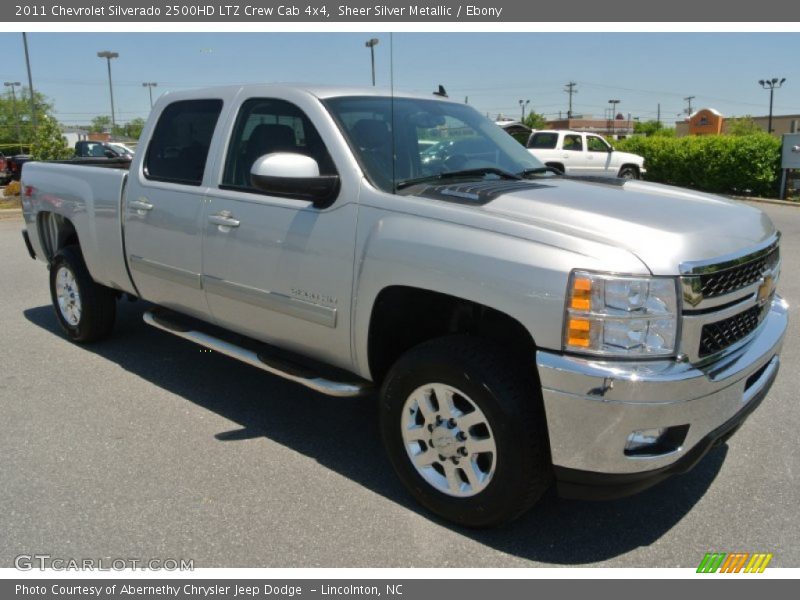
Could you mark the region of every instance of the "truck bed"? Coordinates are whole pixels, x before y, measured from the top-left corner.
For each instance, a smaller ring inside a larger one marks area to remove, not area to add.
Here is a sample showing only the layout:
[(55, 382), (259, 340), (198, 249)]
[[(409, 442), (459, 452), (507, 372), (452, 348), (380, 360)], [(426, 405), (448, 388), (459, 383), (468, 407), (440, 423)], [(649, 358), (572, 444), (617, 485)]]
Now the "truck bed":
[(73, 223), (81, 244), (84, 258), (91, 275), (97, 282), (122, 291), (134, 293), (134, 288), (127, 273), (123, 242), (122, 203), (129, 165), (116, 160), (102, 159), (73, 159), (68, 161), (28, 162), (23, 169), (22, 183), (26, 196), (22, 209), (29, 229), (35, 226), (41, 231), (42, 235), (30, 237), (37, 256), (46, 257), (49, 251), (42, 246), (47, 243), (47, 228), (54, 215), (60, 215)]

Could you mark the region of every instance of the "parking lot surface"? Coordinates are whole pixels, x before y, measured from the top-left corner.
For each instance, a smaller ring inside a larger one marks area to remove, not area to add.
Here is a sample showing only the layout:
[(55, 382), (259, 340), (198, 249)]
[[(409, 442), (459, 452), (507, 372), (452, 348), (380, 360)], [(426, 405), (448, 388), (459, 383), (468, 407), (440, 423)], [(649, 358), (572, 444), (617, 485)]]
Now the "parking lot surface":
[(60, 333), (50, 303), (45, 266), (28, 259), (20, 234), (21, 219), (0, 219), (0, 413), (4, 429), (0, 438), (0, 567), (12, 567), (16, 555), (39, 553), (66, 558), (181, 558), (194, 560), (195, 567), (534, 567), (541, 566), (696, 567), (706, 551), (773, 552), (772, 566), (800, 567), (800, 473), (798, 375), (800, 368), (800, 208), (761, 205), (783, 232), (783, 271), (779, 289), (792, 305), (781, 373), (766, 400), (731, 440), (711, 452), (694, 470), (632, 498), (598, 503), (560, 500), (552, 493), (520, 520), (500, 529), (476, 532), (445, 525), (416, 506), (394, 475), (379, 440), (374, 399), (346, 400), (325, 397), (149, 327), (140, 320), (144, 303), (121, 302), (114, 337), (86, 348), (69, 343)]

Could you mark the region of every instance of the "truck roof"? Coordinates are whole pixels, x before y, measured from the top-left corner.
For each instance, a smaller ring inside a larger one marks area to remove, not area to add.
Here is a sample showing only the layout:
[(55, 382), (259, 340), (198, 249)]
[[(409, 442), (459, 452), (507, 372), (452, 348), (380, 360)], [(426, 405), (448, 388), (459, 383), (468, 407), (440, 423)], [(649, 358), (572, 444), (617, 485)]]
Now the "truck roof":
[(249, 84), (218, 86), (166, 92), (159, 99), (168, 97), (172, 100), (206, 97), (210, 94), (226, 97), (231, 97), (243, 92), (259, 94), (266, 94), (279, 92), (298, 91), (304, 92), (321, 99), (350, 96), (364, 96), (429, 99), (444, 101), (453, 101), (451, 99), (432, 94), (423, 94), (403, 92), (382, 87), (371, 87), (345, 86), (305, 83), (265, 83), (263, 84)]

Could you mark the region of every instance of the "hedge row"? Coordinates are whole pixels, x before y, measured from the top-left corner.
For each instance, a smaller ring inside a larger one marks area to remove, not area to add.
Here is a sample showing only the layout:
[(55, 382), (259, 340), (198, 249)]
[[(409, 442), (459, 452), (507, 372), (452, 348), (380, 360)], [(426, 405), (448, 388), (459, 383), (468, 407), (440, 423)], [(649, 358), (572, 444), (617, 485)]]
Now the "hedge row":
[(616, 146), (621, 151), (631, 152), (644, 156), (647, 172), (645, 180), (687, 187), (709, 192), (765, 196), (777, 196), (779, 183), (781, 144), (780, 139), (763, 133), (740, 136), (722, 135), (673, 138), (655, 136), (651, 137), (634, 137), (619, 141)]

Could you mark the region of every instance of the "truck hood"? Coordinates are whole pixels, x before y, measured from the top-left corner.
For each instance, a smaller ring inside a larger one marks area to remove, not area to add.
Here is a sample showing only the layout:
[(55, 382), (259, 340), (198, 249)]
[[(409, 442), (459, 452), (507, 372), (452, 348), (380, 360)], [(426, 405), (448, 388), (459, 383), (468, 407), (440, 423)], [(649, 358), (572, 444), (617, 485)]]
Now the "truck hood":
[(631, 153), (614, 150), (613, 154), (617, 161), (624, 163), (629, 163), (637, 165), (641, 167), (644, 163), (644, 159), (642, 156)]
[(521, 183), (517, 192), (509, 185), (504, 185), (504, 192), (488, 200), (480, 209), (493, 215), (625, 249), (637, 256), (656, 275), (676, 275), (682, 262), (714, 259), (745, 251), (766, 240), (776, 232), (770, 219), (759, 210), (739, 202), (680, 188), (638, 181), (608, 180), (583, 181), (576, 179), (553, 178)]

